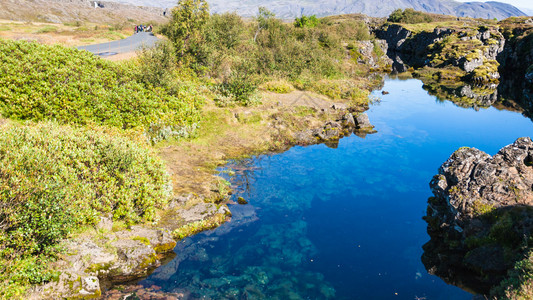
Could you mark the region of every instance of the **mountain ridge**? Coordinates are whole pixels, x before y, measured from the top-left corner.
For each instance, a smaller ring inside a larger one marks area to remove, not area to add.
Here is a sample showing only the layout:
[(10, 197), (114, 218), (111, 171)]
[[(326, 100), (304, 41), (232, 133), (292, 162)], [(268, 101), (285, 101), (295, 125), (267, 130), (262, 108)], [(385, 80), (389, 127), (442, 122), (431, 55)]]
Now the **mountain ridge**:
[[(294, 1), (282, 0), (269, 1), (255, 0), (238, 1), (234, 0), (208, 0), (212, 13), (235, 12), (242, 16), (248, 17), (255, 16), (259, 7), (264, 6), (276, 14), (278, 18), (290, 19), (304, 15), (316, 15), (320, 17), (332, 15), (359, 13), (374, 17), (383, 17), (387, 16), (396, 9), (412, 8), (416, 10), (439, 14), (454, 15), (458, 17), (467, 17), (493, 19), (504, 19), (513, 16), (526, 16), (524, 12), (512, 5), (496, 1), (482, 2), (460, 2), (452, 0), (391, 0), (378, 2), (373, 0), (301, 0)], [(176, 5), (177, 0), (161, 0), (156, 2), (149, 0), (114, 0), (118, 2), (146, 6), (172, 7)]]

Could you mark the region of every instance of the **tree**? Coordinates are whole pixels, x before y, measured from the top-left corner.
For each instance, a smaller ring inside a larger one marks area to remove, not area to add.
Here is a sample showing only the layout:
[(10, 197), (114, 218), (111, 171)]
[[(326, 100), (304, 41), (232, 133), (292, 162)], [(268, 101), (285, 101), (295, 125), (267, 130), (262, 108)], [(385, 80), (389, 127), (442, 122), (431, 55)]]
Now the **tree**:
[(257, 30), (254, 36), (254, 42), (255, 42), (261, 30), (268, 28), (268, 25), (271, 19), (275, 18), (275, 14), (264, 7), (259, 7), (258, 13), (256, 17), (257, 25)]
[(209, 18), (209, 8), (208, 3), (204, 0), (179, 0), (177, 6), (172, 9), (172, 17), (169, 23), (163, 27), (161, 31), (172, 43), (179, 58), (183, 58), (185, 54), (191, 51), (191, 45), (193, 41), (198, 42), (202, 40), (203, 36), (203, 31)]
[(296, 18), (294, 22), (294, 26), (298, 28), (302, 28), (306, 27), (311, 28), (316, 27), (320, 22), (316, 15), (313, 15), (309, 17), (304, 15), (303, 14), (300, 18)]

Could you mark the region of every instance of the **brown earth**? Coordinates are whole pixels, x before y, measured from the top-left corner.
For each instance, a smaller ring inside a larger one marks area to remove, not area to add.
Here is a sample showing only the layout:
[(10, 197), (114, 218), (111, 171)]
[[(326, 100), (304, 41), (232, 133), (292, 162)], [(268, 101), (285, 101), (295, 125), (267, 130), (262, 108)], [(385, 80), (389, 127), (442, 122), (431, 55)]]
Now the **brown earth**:
[(152, 7), (144, 7), (101, 1), (97, 1), (104, 7), (95, 8), (91, 1), (86, 0), (0, 0), (0, 19), (4, 19), (13, 21), (57, 23), (89, 22), (103, 25), (108, 24), (122, 24), (126, 22), (137, 23), (163, 23), (167, 19), (163, 15), (165, 9)]
[(125, 38), (134, 33), (128, 28), (124, 28), (98, 25), (93, 23), (81, 23), (69, 25), (44, 23), (34, 22), (36, 23), (16, 21), (0, 20), (0, 38), (15, 40), (35, 41), (40, 43), (49, 45), (58, 44), (69, 47), (101, 43)]

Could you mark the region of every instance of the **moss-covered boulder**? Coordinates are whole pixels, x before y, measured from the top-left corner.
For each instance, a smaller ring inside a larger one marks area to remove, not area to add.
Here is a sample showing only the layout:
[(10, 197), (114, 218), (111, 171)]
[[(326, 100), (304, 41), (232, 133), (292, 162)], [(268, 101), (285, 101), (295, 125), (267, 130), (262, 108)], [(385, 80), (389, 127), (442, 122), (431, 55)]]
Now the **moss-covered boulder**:
[(507, 273), (517, 261), (522, 260), (528, 253), (533, 244), (532, 234), (533, 230), (533, 141), (527, 137), (519, 139), (514, 143), (503, 148), (493, 157), (475, 148), (462, 148), (454, 152), (448, 160), (440, 167), (439, 172), (430, 183), (434, 196), (428, 200), (427, 214), (424, 218), (427, 222), (431, 241), (424, 246), (425, 252), (422, 259), (429, 272), (439, 275), (451, 283), (463, 285), (474, 291), (487, 294), (504, 279)]

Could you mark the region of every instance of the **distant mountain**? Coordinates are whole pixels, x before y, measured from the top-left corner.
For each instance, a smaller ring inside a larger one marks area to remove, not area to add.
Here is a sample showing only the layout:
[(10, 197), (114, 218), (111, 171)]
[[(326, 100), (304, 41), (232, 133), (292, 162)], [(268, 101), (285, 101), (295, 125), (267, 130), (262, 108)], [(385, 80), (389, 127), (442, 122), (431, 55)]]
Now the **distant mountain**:
[[(284, 0), (275, 0), (271, 1), (261, 0), (208, 0), (212, 13), (232, 12), (234, 11), (243, 16), (255, 16), (259, 6), (264, 6), (275, 13), (277, 17), (290, 19), (304, 14), (322, 16), (355, 13), (360, 13), (375, 17), (386, 17), (394, 10), (398, 8), (413, 8), (417, 10), (440, 14), (454, 15), (460, 17), (489, 18), (503, 19), (512, 16), (522, 16), (527, 15), (514, 6), (499, 2), (467, 2), (463, 3), (451, 0), (383, 0), (379, 1), (373, 0), (298, 0), (294, 1)], [(174, 7), (178, 0), (115, 0), (113, 1), (145, 6)]]

